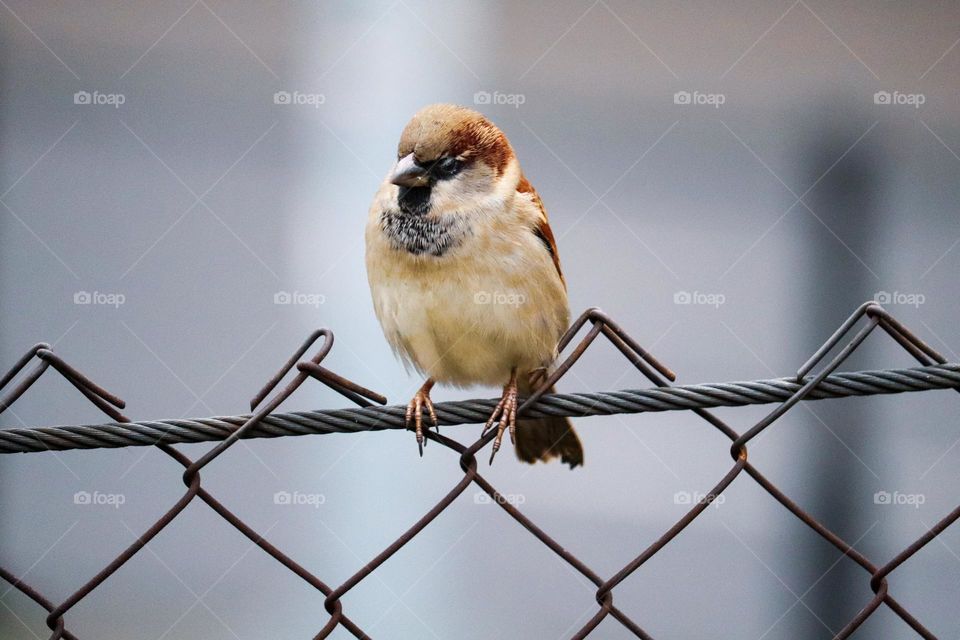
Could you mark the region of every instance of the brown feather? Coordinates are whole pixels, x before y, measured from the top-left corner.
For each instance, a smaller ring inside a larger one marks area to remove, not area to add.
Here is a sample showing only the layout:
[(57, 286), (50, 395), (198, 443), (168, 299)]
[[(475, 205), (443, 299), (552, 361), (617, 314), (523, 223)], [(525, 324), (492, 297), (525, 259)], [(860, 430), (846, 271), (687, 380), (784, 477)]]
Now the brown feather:
[(518, 193), (529, 194), (533, 202), (537, 207), (541, 213), (537, 227), (532, 230), (541, 240), (550, 254), (556, 268), (558, 274), (566, 289), (566, 285), (559, 259), (559, 255), (554, 234), (548, 222), (546, 211), (542, 201), (539, 195), (526, 177), (522, 175), (517, 188)]
[(492, 123), (476, 111), (452, 104), (433, 104), (418, 111), (404, 129), (398, 147), (398, 157), (413, 153), (418, 163), (427, 164), (443, 156), (460, 157), (467, 163), (481, 161), (488, 165), (500, 176), (513, 156), (513, 152), (505, 135)]
[[(538, 461), (547, 462), (554, 458), (558, 457), (572, 469), (584, 464), (584, 455), (581, 443), (569, 419), (564, 417), (549, 416), (542, 418), (521, 418), (517, 421), (515, 450), (517, 456), (521, 461), (532, 464)], [(550, 388), (546, 393), (554, 393), (556, 389)], [(525, 395), (529, 390), (521, 389)]]

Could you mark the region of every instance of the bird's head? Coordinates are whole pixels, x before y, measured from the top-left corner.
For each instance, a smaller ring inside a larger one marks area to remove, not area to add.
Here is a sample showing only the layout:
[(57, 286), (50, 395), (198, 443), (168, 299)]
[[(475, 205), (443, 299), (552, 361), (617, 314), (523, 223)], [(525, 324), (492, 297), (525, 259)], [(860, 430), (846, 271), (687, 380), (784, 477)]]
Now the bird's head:
[(397, 205), (402, 213), (415, 216), (436, 215), (482, 209), (493, 200), (504, 197), (512, 185), (506, 185), (508, 168), (515, 157), (506, 136), (493, 124), (477, 111), (450, 104), (436, 104), (425, 107), (416, 113), (404, 129), (399, 142), (397, 161), (387, 180), (398, 187)]

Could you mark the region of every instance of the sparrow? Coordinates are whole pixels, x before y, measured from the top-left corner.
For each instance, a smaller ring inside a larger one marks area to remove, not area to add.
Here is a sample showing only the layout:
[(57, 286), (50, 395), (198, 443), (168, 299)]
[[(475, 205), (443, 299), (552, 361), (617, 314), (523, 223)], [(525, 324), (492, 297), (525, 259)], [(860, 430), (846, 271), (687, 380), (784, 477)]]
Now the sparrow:
[(375, 312), (387, 341), (404, 364), (427, 378), (406, 407), (407, 426), (415, 431), (421, 455), (423, 448), (423, 411), (436, 428), (437, 420), (430, 393), (436, 382), (459, 387), (502, 385), (502, 394), (482, 433), (497, 425), (491, 463), (506, 430), (520, 460), (531, 463), (559, 458), (573, 468), (584, 463), (582, 446), (568, 419), (562, 417), (516, 418), (520, 399), (538, 389), (557, 357), (558, 342), (569, 324), (568, 300), (556, 244), (541, 198), (523, 173), (506, 135), (479, 112), (453, 104), (434, 104), (417, 111), (401, 133), (396, 161), (374, 197), (365, 230), (366, 268)]

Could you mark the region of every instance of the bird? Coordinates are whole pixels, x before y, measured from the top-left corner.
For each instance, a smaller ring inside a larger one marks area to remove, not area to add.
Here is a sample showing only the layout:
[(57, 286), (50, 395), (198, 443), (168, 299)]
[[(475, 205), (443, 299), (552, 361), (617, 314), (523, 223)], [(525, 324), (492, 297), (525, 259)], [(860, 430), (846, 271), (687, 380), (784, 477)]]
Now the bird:
[(506, 135), (480, 112), (454, 104), (432, 104), (417, 111), (401, 133), (395, 162), (374, 196), (365, 228), (365, 265), (375, 313), (389, 345), (404, 364), (427, 378), (406, 406), (406, 426), (415, 432), (421, 457), (424, 443), (423, 412), (435, 428), (438, 424), (430, 393), (436, 383), (457, 387), (502, 386), (502, 394), (480, 435), (497, 426), (490, 461), (500, 447), (504, 432), (508, 432), (519, 460), (530, 463), (558, 458), (572, 469), (583, 464), (583, 447), (569, 420), (563, 417), (516, 418), (521, 398), (538, 390), (558, 356), (558, 343), (569, 323), (569, 305), (557, 247), (542, 200), (525, 175)]

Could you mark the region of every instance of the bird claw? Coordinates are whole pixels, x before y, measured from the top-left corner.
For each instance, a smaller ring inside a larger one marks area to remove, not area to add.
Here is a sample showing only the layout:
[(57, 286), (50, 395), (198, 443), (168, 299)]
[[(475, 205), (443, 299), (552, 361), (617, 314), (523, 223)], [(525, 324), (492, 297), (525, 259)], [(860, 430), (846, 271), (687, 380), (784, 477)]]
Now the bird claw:
[(503, 436), (505, 431), (509, 432), (511, 444), (516, 444), (516, 430), (518, 402), (518, 392), (515, 371), (511, 376), (510, 382), (504, 387), (502, 396), (490, 417), (485, 424), (481, 436), (485, 435), (496, 422), (497, 426), (497, 433), (493, 443), (489, 464), (492, 464), (494, 458), (501, 446)]
[(416, 393), (407, 406), (405, 417), (406, 426), (408, 429), (413, 426), (420, 456), (422, 457), (423, 453), (423, 449), (426, 443), (423, 427), (423, 409), (427, 410), (430, 422), (439, 432), (439, 427), (435, 409), (429, 394), (433, 384), (433, 380), (428, 380)]

